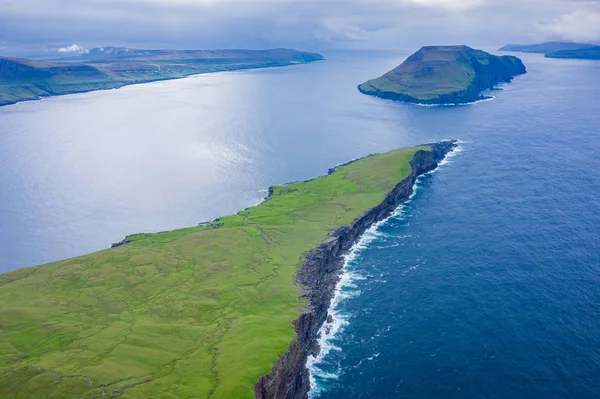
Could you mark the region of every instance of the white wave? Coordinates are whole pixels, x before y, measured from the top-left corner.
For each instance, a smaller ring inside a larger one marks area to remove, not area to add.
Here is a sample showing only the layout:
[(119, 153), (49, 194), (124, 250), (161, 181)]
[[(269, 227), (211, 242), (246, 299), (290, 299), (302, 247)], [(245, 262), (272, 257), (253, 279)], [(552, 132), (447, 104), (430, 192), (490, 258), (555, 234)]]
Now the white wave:
[(382, 234), (376, 230), (388, 219), (385, 219), (371, 226), (345, 256), (344, 263), (340, 280), (336, 286), (334, 295), (328, 313), (327, 319), (319, 330), (317, 341), (320, 348), (320, 353), (316, 356), (308, 356), (306, 367), (309, 371), (310, 383), (311, 389), (308, 396), (312, 398), (320, 392), (316, 379), (317, 377), (325, 379), (335, 379), (339, 378), (339, 373), (333, 373), (327, 372), (320, 368), (318, 366), (331, 351), (342, 351), (332, 342), (340, 331), (349, 324), (349, 315), (340, 311), (340, 304), (345, 300), (356, 296), (360, 294), (354, 281), (367, 279), (354, 271), (348, 270), (348, 266), (357, 258), (362, 250), (366, 248), (369, 243), (377, 238)]
[[(403, 218), (406, 212), (407, 206), (418, 192), (420, 176), (413, 186), (413, 191), (408, 200), (396, 208), (390, 216), (372, 225), (353, 246), (345, 256), (341, 277), (335, 289), (326, 320), (318, 332), (317, 340), (320, 350), (316, 356), (309, 355), (306, 366), (309, 371), (310, 390), (308, 395), (310, 399), (316, 398), (322, 390), (317, 383), (317, 378), (328, 379), (335, 379), (339, 378), (341, 371), (338, 366), (337, 374), (325, 371), (319, 366), (331, 351), (343, 351), (332, 342), (349, 322), (350, 315), (342, 312), (340, 306), (344, 300), (360, 295), (360, 291), (354, 281), (367, 279), (348, 267), (359, 257), (362, 250), (368, 247), (369, 243), (380, 237), (390, 237), (378, 229), (393, 218)], [(431, 173), (436, 171), (450, 155), (454, 155), (460, 147), (459, 145), (443, 159)], [(411, 237), (409, 234), (401, 238)], [(374, 357), (380, 356), (377, 353)], [(392, 326), (388, 326), (388, 331)]]
[(475, 101), (469, 102), (459, 103), (437, 104), (429, 104), (411, 103), (408, 104), (421, 107), (434, 108), (450, 107), (463, 106), (472, 105), (484, 102), (496, 100), (496, 97), (492, 95)]
[(364, 359), (361, 359), (358, 364), (357, 364), (352, 368), (356, 368), (355, 369), (359, 367), (365, 362), (369, 361), (373, 361), (375, 358), (379, 357), (381, 353), (376, 353), (371, 356)]
[(337, 284), (329, 310), (327, 319), (319, 330), (317, 340), (320, 350), (318, 356), (309, 356), (306, 365), (309, 371), (311, 389), (309, 393), (310, 398), (316, 397), (320, 391), (316, 378), (335, 379), (339, 377), (339, 373), (328, 373), (318, 367), (331, 351), (342, 351), (333, 342), (338, 333), (349, 324), (349, 315), (340, 312), (340, 304), (345, 300), (360, 295), (360, 291), (354, 281), (366, 279), (365, 277), (349, 269), (349, 265), (356, 260), (362, 250), (367, 248), (368, 244), (377, 238), (383, 237), (387, 235), (378, 230), (383, 225), (390, 219), (404, 217), (406, 206), (416, 194), (419, 184), (418, 178), (411, 195), (407, 201), (395, 209), (391, 216), (376, 223), (369, 228), (345, 256), (344, 263), (340, 280)]
[(449, 152), (445, 157), (445, 158), (438, 163), (438, 168), (447, 164), (451, 162), (452, 159), (460, 153), (463, 152), (463, 147), (461, 144), (465, 143), (462, 141), (458, 141), (458, 146), (453, 149), (453, 151)]

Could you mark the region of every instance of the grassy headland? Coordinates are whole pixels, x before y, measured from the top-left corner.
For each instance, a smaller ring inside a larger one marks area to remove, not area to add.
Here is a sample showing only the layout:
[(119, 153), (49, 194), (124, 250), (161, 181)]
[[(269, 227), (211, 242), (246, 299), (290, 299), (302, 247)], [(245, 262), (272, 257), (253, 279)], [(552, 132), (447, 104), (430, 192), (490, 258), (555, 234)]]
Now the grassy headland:
[(398, 150), (362, 159), (339, 168), (330, 175), (309, 181), (273, 187), (271, 198), (262, 204), (203, 226), (156, 234), (138, 234), (127, 237), (128, 244), (86, 256), (0, 275), (0, 398), (92, 398), (97, 397), (150, 398), (250, 398), (254, 396), (253, 387), (259, 377), (269, 372), (277, 360), (287, 349), (295, 335), (291, 321), (297, 318), (306, 302), (293, 280), (304, 257), (336, 229), (350, 224), (368, 210), (380, 204), (391, 190), (411, 173), (410, 162), (418, 151), (432, 151), (430, 146)]
[(202, 73), (290, 65), (322, 60), (322, 55), (285, 49), (261, 50), (214, 50), (210, 51), (196, 50), (183, 51), (171, 50), (141, 50), (107, 47), (92, 50), (87, 54), (72, 58), (67, 62), (47, 62), (22, 59), (0, 58), (0, 106), (27, 100), (33, 100), (41, 97), (115, 88), (131, 84), (179, 78)]
[(515, 75), (524, 74), (526, 70), (520, 59), (510, 56), (495, 56), (480, 50), (476, 50), (466, 46), (429, 46), (420, 49), (399, 66), (378, 78), (367, 81), (358, 87), (362, 93), (388, 99), (424, 104), (451, 104), (472, 102), (483, 98), (481, 93), (502, 82), (510, 82)]

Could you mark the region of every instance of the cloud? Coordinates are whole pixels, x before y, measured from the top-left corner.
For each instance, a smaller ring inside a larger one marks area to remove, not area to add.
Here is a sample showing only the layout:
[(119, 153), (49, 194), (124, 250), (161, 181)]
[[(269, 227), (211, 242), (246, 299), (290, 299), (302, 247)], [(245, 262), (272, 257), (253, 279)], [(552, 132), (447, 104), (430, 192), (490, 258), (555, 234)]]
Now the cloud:
[[(102, 46), (120, 46), (144, 48), (254, 48), (287, 47), (318, 51), (333, 49), (384, 49), (415, 48), (428, 44), (466, 44), (478, 47), (491, 48), (510, 42), (531, 42), (549, 38), (579, 40), (597, 40), (599, 26), (600, 0), (34, 0), (0, 1), (0, 43), (9, 46), (12, 54), (32, 54), (46, 47), (55, 53), (61, 47), (63, 54), (71, 54)], [(63, 46), (74, 41), (77, 45)]]
[(60, 53), (87, 53), (90, 51), (83, 47), (76, 44), (73, 44), (68, 46), (59, 48), (56, 50)]
[(584, 10), (580, 10), (560, 16), (547, 23), (542, 23), (538, 25), (538, 29), (542, 35), (552, 39), (561, 39), (579, 41), (589, 41), (591, 42), (600, 41), (600, 12)]
[(427, 7), (433, 7), (445, 9), (450, 10), (468, 10), (484, 4), (486, 0), (408, 0), (415, 4)]

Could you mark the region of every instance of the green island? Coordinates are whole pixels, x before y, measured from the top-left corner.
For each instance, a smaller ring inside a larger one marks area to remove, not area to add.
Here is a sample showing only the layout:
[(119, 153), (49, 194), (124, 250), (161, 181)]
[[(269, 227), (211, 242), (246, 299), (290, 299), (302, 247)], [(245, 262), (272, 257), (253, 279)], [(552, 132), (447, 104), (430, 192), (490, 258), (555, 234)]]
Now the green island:
[(177, 79), (196, 74), (224, 71), (292, 65), (322, 60), (322, 56), (318, 54), (285, 49), (257, 50), (140, 50), (124, 48), (104, 47), (91, 50), (86, 54), (61, 61), (51, 62), (0, 57), (0, 106), (43, 97), (117, 88), (127, 85), (170, 79)]
[(408, 198), (417, 175), (432, 169), (455, 144), (444, 142), (373, 155), (330, 170), (330, 174), (308, 181), (271, 187), (269, 198), (259, 205), (200, 226), (162, 233), (130, 235), (117, 247), (80, 257), (0, 275), (0, 398), (224, 398), (253, 398), (257, 381), (271, 370), (295, 338), (294, 321), (310, 303), (306, 291), (294, 280), (309, 253), (330, 239), (334, 231), (345, 228), (377, 207), (386, 204), (386, 211), (378, 211), (380, 217)]
[(497, 84), (510, 82), (516, 75), (525, 74), (527, 70), (519, 58), (511, 56), (495, 56), (481, 50), (476, 50), (466, 46), (429, 46), (422, 48), (408, 58), (399, 66), (378, 78), (370, 80), (358, 86), (359, 91), (365, 94), (387, 99), (422, 104), (458, 104), (474, 102), (485, 98), (482, 93), (486, 90), (494, 88)]

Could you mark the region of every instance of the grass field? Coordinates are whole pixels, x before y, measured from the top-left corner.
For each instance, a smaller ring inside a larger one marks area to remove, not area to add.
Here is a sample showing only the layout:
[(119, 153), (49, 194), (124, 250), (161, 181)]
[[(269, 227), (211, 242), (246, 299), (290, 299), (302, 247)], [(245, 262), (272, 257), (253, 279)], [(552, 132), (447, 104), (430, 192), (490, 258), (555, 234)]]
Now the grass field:
[(326, 239), (331, 231), (348, 224), (384, 199), (387, 193), (410, 173), (410, 161), (417, 150), (431, 150), (427, 147), (416, 147), (368, 157), (340, 168), (331, 175), (310, 181), (274, 187), (272, 198), (267, 202), (204, 226), (163, 233), (132, 235), (130, 244), (77, 258), (0, 275), (0, 398), (91, 398), (95, 397), (152, 398), (250, 398), (254, 396), (252, 388), (260, 376), (267, 373), (295, 336), (291, 321), (299, 316), (303, 302), (293, 280), (304, 254)]

